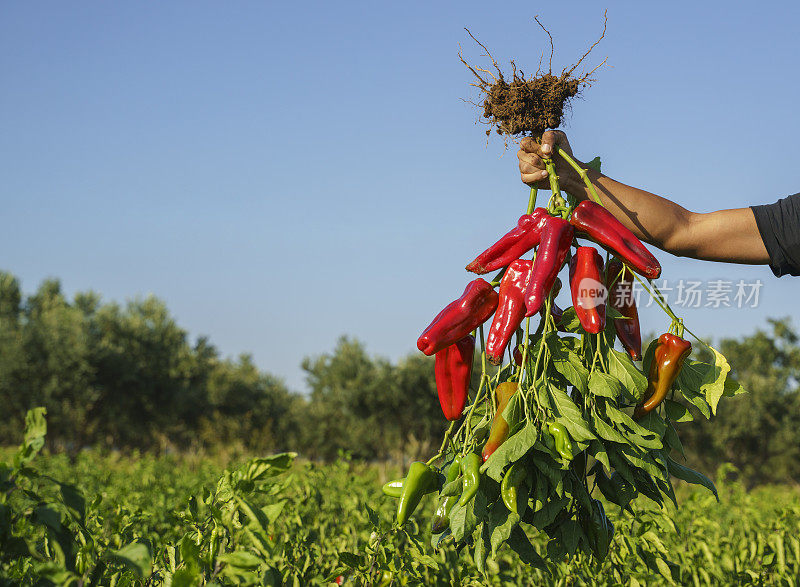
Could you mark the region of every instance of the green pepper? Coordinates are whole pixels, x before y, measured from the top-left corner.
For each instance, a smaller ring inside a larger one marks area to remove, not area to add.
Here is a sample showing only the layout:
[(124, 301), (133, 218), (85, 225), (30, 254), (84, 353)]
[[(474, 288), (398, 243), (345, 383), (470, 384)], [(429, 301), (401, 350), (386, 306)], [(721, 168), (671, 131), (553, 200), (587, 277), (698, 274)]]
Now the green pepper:
[[(450, 495), (440, 499), (436, 510), (432, 519), (431, 526), (432, 534), (438, 534), (446, 530), (449, 526), (449, 515), (453, 507), (458, 499), (458, 495)], [(461, 457), (457, 456), (450, 465), (446, 477), (446, 485), (455, 481), (460, 473)]]
[(399, 498), (401, 497), (405, 480), (405, 478), (400, 478), (388, 482), (383, 485), (382, 490), (385, 495), (390, 497)]
[(559, 455), (567, 462), (571, 461), (574, 457), (574, 450), (572, 445), (572, 441), (566, 429), (562, 424), (555, 422), (551, 422), (547, 424), (548, 431), (555, 441), (555, 448)]
[(470, 453), (463, 458), (461, 462), (461, 469), (463, 476), (462, 494), (458, 502), (459, 506), (464, 507), (477, 493), (480, 481), (480, 467), (482, 463), (481, 456), (476, 453)]
[[(501, 485), (501, 495), (503, 502), (510, 511), (522, 515), (527, 507), (528, 494), (529, 490), (526, 484), (527, 477), (527, 473), (522, 463), (517, 460), (508, 470), (504, 476)], [(520, 501), (519, 496), (524, 498)], [(521, 504), (521, 512), (519, 509)]]
[(436, 490), (438, 485), (438, 474), (435, 470), (425, 463), (421, 462), (415, 462), (410, 465), (408, 474), (403, 485), (403, 490), (399, 502), (397, 514), (397, 521), (399, 525), (403, 525), (414, 511), (424, 496)]

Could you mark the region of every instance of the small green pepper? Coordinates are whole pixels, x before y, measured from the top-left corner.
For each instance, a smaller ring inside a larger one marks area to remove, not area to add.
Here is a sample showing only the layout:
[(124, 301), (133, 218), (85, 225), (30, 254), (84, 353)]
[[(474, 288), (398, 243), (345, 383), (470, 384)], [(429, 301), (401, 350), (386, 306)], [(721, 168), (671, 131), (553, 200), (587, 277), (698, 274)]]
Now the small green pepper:
[(389, 497), (400, 498), (402, 494), (405, 478), (401, 478), (390, 481), (384, 484), (382, 488), (383, 493)]
[[(450, 495), (440, 499), (436, 510), (432, 519), (431, 526), (432, 534), (438, 534), (449, 528), (449, 515), (453, 507), (458, 499), (458, 495)], [(446, 485), (456, 480), (460, 473), (461, 457), (457, 456), (450, 465), (446, 477)]]
[(458, 502), (459, 506), (463, 507), (475, 496), (478, 490), (480, 482), (480, 469), (482, 462), (481, 456), (476, 453), (470, 453), (463, 458), (461, 462), (461, 469), (463, 476), (462, 494)]
[(438, 483), (438, 475), (436, 471), (424, 462), (415, 462), (410, 465), (408, 474), (403, 485), (403, 490), (399, 501), (397, 515), (397, 521), (399, 525), (403, 525), (414, 511), (423, 497), (427, 494), (436, 490)]
[(566, 461), (571, 461), (574, 457), (574, 450), (572, 445), (572, 441), (566, 429), (562, 424), (555, 422), (551, 422), (547, 424), (548, 431), (555, 441), (555, 448), (559, 455)]
[[(521, 514), (523, 513), (527, 506), (528, 492), (529, 490), (526, 484), (527, 474), (522, 463), (517, 460), (508, 470), (504, 476), (501, 485), (501, 495), (503, 502), (510, 511)], [(518, 510), (521, 503), (522, 511)], [(520, 497), (524, 498), (520, 501)]]

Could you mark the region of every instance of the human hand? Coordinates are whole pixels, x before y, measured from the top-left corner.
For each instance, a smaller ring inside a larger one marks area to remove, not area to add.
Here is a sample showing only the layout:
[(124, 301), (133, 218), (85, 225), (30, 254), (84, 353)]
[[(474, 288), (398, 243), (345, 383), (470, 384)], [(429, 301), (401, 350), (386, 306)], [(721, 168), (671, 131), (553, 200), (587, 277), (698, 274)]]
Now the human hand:
[(546, 189), (550, 188), (548, 173), (543, 159), (552, 158), (561, 188), (571, 193), (581, 188), (582, 182), (576, 171), (562, 158), (555, 155), (559, 147), (572, 157), (572, 150), (565, 133), (557, 130), (548, 130), (543, 135), (539, 144), (531, 137), (523, 138), (520, 143), (520, 148), (517, 154), (519, 161), (519, 168), (522, 182), (533, 188)]

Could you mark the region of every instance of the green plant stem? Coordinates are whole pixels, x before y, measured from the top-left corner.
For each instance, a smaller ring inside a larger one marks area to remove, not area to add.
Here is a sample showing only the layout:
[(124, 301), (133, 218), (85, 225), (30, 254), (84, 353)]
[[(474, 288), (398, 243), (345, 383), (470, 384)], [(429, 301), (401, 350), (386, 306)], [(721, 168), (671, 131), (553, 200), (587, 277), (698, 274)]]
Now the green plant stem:
[(535, 207), (536, 202), (538, 193), (538, 188), (531, 188), (528, 205), (526, 214), (532, 214)]
[(588, 177), (587, 171), (579, 166), (575, 160), (560, 147), (558, 147), (557, 152), (579, 175), (588, 189), (591, 197), (596, 203), (602, 206), (603, 205), (597, 192), (593, 184)]
[(453, 420), (450, 424), (446, 432), (439, 450), (437, 454), (429, 460), (426, 464), (430, 466), (439, 458), (445, 454), (447, 444), (449, 440), (455, 426), (457, 420)]

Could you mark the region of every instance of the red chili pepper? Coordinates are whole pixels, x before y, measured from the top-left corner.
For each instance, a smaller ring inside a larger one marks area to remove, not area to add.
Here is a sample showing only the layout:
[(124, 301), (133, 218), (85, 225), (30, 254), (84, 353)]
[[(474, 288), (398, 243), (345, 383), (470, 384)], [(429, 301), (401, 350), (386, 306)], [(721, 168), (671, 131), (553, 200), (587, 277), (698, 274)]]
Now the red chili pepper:
[(620, 319), (615, 319), (614, 324), (617, 335), (621, 343), (633, 360), (641, 360), (642, 345), (639, 319), (637, 307), (633, 295), (633, 284), (632, 273), (628, 270), (622, 276), (623, 263), (617, 259), (612, 259), (609, 263), (607, 268), (606, 281), (609, 292), (609, 302), (612, 308), (618, 311), (624, 318)]
[(649, 369), (648, 386), (644, 397), (635, 408), (634, 418), (639, 418), (652, 411), (661, 404), (678, 376), (686, 358), (691, 353), (692, 347), (691, 343), (673, 334), (665, 333), (659, 337), (652, 362)]
[(603, 260), (594, 247), (580, 246), (570, 261), (570, 284), (573, 303), (576, 314), (582, 327), (587, 333), (596, 334), (602, 331), (605, 326), (606, 318), (605, 299), (607, 295), (606, 288), (602, 280)]
[(472, 372), (475, 343), (475, 336), (468, 335), (451, 345), (435, 353), (435, 378), (438, 396), (445, 418), (450, 421), (458, 420), (461, 416), (467, 401)]
[(469, 282), (461, 297), (447, 305), (433, 320), (420, 336), (417, 342), (418, 349), (429, 356), (451, 345), (470, 333), (489, 318), (494, 312), (498, 303), (498, 295), (486, 280), (479, 278)]
[(519, 348), (520, 347), (516, 347), (513, 352), (513, 359), (515, 363), (517, 366), (521, 366), (523, 357), (522, 353)]
[(499, 303), (491, 326), (488, 333), (486, 347), (487, 358), (495, 365), (501, 364), (508, 343), (524, 318), (526, 309), (525, 302), (525, 293), (531, 273), (532, 261), (519, 259), (510, 264), (503, 277), (499, 287)]
[(466, 270), (478, 274), (484, 274), (499, 269), (508, 265), (513, 261), (519, 258), (539, 244), (545, 220), (550, 216), (545, 208), (536, 208), (533, 213), (521, 216), (518, 221), (517, 226), (507, 233), (470, 263), (466, 266)]
[(560, 217), (548, 217), (545, 223), (540, 244), (533, 264), (531, 276), (526, 292), (527, 317), (534, 315), (542, 308), (560, 270), (563, 266), (574, 236), (574, 230), (570, 223)]
[(580, 203), (573, 212), (570, 221), (577, 231), (586, 235), (611, 253), (619, 256), (635, 271), (648, 278), (654, 279), (660, 277), (661, 267), (658, 261), (633, 233), (621, 223), (604, 207), (594, 202), (587, 200)]

